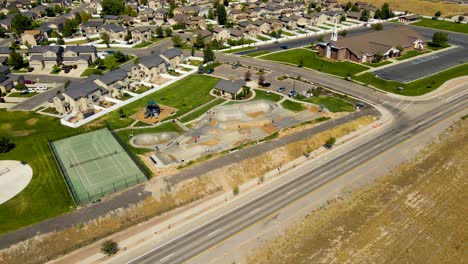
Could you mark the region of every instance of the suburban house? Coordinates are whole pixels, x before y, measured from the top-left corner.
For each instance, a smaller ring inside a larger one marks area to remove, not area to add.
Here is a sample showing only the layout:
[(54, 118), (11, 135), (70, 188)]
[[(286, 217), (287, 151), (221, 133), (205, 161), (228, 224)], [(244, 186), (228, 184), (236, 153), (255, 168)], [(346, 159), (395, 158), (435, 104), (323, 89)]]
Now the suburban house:
[(27, 30), (23, 32), (21, 36), (21, 40), (23, 44), (24, 45), (28, 46), (28, 45), (33, 47), (39, 45), (39, 44), (44, 38), (43, 32), (39, 30)]
[(398, 20), (399, 22), (404, 23), (410, 23), (418, 20), (422, 17), (420, 15), (412, 14), (413, 15), (408, 15), (400, 17)]
[(170, 68), (174, 69), (179, 67), (180, 64), (183, 59), (183, 53), (181, 49), (175, 48), (173, 48), (165, 51), (160, 55), (163, 60), (168, 64)]
[(139, 63), (134, 65), (131, 70), (130, 76), (133, 81), (137, 81), (156, 82), (159, 77), (160, 79), (160, 75), (167, 72), (166, 62), (161, 56), (155, 55), (148, 55), (150, 56), (141, 57)]
[(309, 14), (304, 15), (304, 19), (305, 17), (308, 21), (308, 25), (306, 26), (315, 26), (326, 22), (327, 21), (327, 17), (324, 13), (318, 12), (314, 12)]
[(137, 43), (150, 41), (152, 38), (152, 32), (151, 28), (147, 27), (137, 27), (139, 28), (134, 28), (131, 32), (133, 43)]
[(421, 35), (410, 28), (406, 26), (393, 28), (379, 31), (374, 31), (359, 35), (339, 39), (336, 41), (329, 40), (316, 44), (315, 48), (322, 56), (336, 60), (350, 60), (356, 62), (370, 62), (379, 57), (382, 59), (393, 58), (391, 57), (399, 56), (402, 51), (411, 50), (419, 50), (424, 48), (425, 40)]
[(271, 29), (270, 26), (271, 25), (264, 20), (256, 20), (251, 23), (255, 26), (256, 26), (257, 30), (258, 30), (262, 33), (269, 33)]
[(119, 25), (115, 24), (107, 24), (109, 25), (104, 25), (102, 28), (104, 33), (105, 31), (109, 36), (111, 40), (116, 40), (125, 41), (125, 37), (127, 36), (127, 32), (126, 29)]
[(81, 28), (84, 33), (88, 35), (90, 35), (99, 34), (102, 30), (102, 28), (104, 24), (104, 20), (100, 19), (92, 19), (94, 20), (90, 20), (81, 24)]
[(124, 91), (128, 90), (129, 85), (128, 80), (128, 72), (122, 69), (118, 68), (118, 69), (108, 72), (107, 72), (94, 81), (97, 84), (105, 88), (109, 91), (111, 97), (117, 98), (121, 97), (124, 93)]
[(217, 83), (214, 89), (220, 92), (222, 96), (229, 98), (236, 98), (237, 95), (241, 93), (243, 88), (244, 82), (244, 80), (239, 80), (235, 81), (220, 79)]
[(28, 52), (30, 56), (29, 63), (30, 67), (32, 67), (36, 70), (40, 70), (51, 71), (55, 65), (59, 66), (62, 62), (62, 56), (64, 49), (60, 46), (37, 46), (30, 48)]
[(224, 41), (230, 38), (230, 33), (228, 29), (219, 27), (215, 27), (213, 31), (213, 39), (215, 39), (219, 41)]
[(91, 62), (95, 62), (97, 55), (97, 51), (95, 47), (96, 46), (88, 45), (79, 45), (77, 46), (67, 46), (64, 51), (63, 55), (64, 59), (68, 57), (77, 57), (85, 55), (89, 56), (91, 58)]

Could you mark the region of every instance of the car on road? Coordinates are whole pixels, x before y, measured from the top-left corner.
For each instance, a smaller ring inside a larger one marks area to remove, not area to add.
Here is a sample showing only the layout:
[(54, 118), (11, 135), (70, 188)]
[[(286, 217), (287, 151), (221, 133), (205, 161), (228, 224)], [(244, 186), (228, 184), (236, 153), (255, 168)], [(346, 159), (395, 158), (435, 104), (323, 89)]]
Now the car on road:
[(270, 87), (271, 85), (271, 83), (265, 82), (267, 83), (263, 83), (262, 86), (265, 87)]
[(284, 49), (288, 49), (288, 46), (286, 45), (281, 45), (280, 48)]
[(277, 92), (280, 93), (284, 92), (286, 89), (285, 87), (281, 87), (277, 89)]
[(299, 94), (298, 93), (296, 90), (293, 90), (288, 93), (288, 97), (294, 98), (295, 97)]
[(236, 69), (236, 68), (240, 67), (240, 64), (236, 63), (232, 65), (232, 69)]
[(365, 107), (365, 103), (361, 102), (357, 102), (356, 105), (356, 107), (360, 109)]
[(26, 80), (25, 79), (24, 84), (35, 84), (35, 82), (31, 80)]
[(45, 85), (41, 85), (37, 87), (36, 90), (46, 90), (49, 88)]

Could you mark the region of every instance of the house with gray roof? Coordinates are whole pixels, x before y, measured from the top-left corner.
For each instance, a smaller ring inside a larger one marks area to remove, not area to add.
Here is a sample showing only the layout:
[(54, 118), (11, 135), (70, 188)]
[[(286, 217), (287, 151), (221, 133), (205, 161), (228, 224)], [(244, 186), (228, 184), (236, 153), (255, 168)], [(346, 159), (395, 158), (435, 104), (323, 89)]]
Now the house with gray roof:
[(121, 26), (116, 24), (110, 24), (102, 26), (104, 32), (106, 32), (109, 36), (111, 40), (114, 40), (125, 41), (125, 37), (127, 36), (127, 30)]
[(108, 94), (108, 90), (97, 84), (91, 79), (88, 80), (72, 82), (65, 90), (65, 91), (57, 95), (49, 101), (49, 105), (57, 110), (61, 115), (71, 113), (75, 115), (84, 114), (95, 111), (97, 105), (106, 100), (104, 96)]
[(82, 23), (80, 27), (82, 31), (83, 31), (88, 35), (92, 35), (101, 33), (102, 29), (103, 31), (104, 20), (100, 19), (95, 19)]
[(243, 86), (245, 84), (244, 80), (239, 80), (235, 81), (220, 79), (217, 83), (214, 89), (220, 92), (222, 96), (230, 98), (236, 98), (237, 95), (242, 92)]
[(183, 59), (183, 53), (181, 49), (177, 48), (171, 48), (171, 49), (164, 51), (160, 56), (169, 66), (169, 67), (173, 69), (178, 68), (180, 64)]
[(104, 73), (103, 75), (94, 80), (95, 83), (101, 86), (106, 88), (109, 92), (110, 96), (116, 98), (120, 98), (129, 87), (128, 78), (129, 73), (122, 69), (118, 68), (118, 69)]
[(65, 47), (63, 55), (64, 59), (70, 57), (78, 57), (83, 55), (87, 55), (91, 58), (91, 62), (95, 62), (97, 55), (97, 51), (95, 46), (91, 45), (79, 45), (75, 46), (67, 46)]
[(131, 68), (130, 78), (134, 81), (157, 82), (161, 75), (162, 74), (167, 72), (167, 64), (165, 60), (160, 56), (156, 54), (152, 54), (152, 55), (141, 57), (139, 62)]

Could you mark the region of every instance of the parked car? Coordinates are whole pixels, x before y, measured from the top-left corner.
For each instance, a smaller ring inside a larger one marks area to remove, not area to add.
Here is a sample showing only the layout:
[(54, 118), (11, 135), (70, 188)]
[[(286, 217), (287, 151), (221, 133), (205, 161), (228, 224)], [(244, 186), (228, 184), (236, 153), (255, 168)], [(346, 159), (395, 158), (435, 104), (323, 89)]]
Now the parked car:
[(357, 102), (359, 103), (356, 103), (356, 107), (359, 108), (364, 108), (365, 107), (365, 103), (361, 102)]
[(288, 95), (289, 97), (293, 98), (297, 96), (298, 94), (298, 92), (294, 90), (293, 90), (289, 92)]
[(37, 87), (36, 90), (46, 90), (49, 88), (45, 85), (41, 85)]
[(36, 92), (36, 89), (34, 88), (28, 88), (22, 92), (20, 93), (22, 94), (26, 94)]
[(271, 83), (265, 82), (267, 83), (263, 83), (262, 86), (265, 87), (270, 87), (271, 85)]
[(280, 48), (284, 49), (288, 49), (288, 46), (286, 45), (281, 45)]
[(232, 65), (232, 69), (235, 69), (239, 67), (241, 65), (237, 63), (236, 63)]
[(277, 89), (277, 92), (281, 93), (285, 91), (287, 89), (285, 87), (281, 87)]
[(25, 79), (24, 84), (35, 84), (35, 82), (31, 80), (26, 80)]
[(214, 69), (211, 68), (206, 70), (206, 74), (210, 74), (214, 72)]

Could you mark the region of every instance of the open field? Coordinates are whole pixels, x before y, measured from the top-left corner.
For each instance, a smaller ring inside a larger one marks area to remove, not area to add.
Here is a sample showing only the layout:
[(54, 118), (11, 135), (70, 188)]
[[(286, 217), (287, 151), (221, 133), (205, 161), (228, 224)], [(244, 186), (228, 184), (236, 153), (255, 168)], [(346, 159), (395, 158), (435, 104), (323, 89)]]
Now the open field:
[(423, 150), (415, 159), (404, 164), (388, 175), (367, 186), (355, 191), (341, 199), (331, 201), (328, 205), (311, 213), (298, 224), (286, 230), (284, 235), (270, 242), (248, 259), (247, 263), (263, 264), (290, 263), (463, 263), (466, 258), (466, 215), (468, 194), (466, 190), (468, 186), (466, 155), (468, 150), (467, 137), (468, 121), (460, 121), (445, 133), (439, 141)]
[(214, 107), (224, 102), (225, 100), (218, 98), (201, 108), (196, 111), (195, 111), (180, 119), (181, 122), (185, 123), (195, 119), (199, 117)]
[(4, 110), (0, 110), (0, 137), (5, 136), (10, 137), (11, 141), (16, 144), (15, 148), (9, 152), (0, 154), (0, 159), (10, 160), (19, 160), (27, 162), (33, 168), (33, 178), (27, 187), (15, 197), (8, 201), (0, 205), (0, 233), (11, 231), (46, 219), (73, 210), (74, 203), (48, 145), (48, 139), (53, 140), (75, 135), (88, 129), (86, 127), (75, 129), (70, 129), (61, 125), (58, 119), (43, 115), (27, 112), (14, 112), (14, 115)]
[(129, 126), (134, 120), (129, 117), (142, 110), (146, 107), (147, 102), (152, 100), (162, 104), (168, 106), (178, 109), (177, 111), (171, 118), (177, 117), (209, 101), (213, 98), (208, 92), (213, 89), (218, 80), (217, 78), (203, 75), (190, 75), (190, 76), (138, 100), (122, 107), (122, 109), (127, 117), (121, 118), (118, 111), (114, 111), (106, 115), (97, 121), (98, 123), (106, 120), (114, 129)]
[(300, 100), (318, 105), (324, 105), (329, 111), (334, 112), (353, 112), (354, 108), (353, 104), (350, 103), (335, 97), (327, 96), (322, 96), (306, 98), (307, 97), (298, 96), (297, 99)]
[[(439, 1), (417, 0), (371, 0), (366, 2), (380, 8), (384, 3), (388, 3), (392, 10), (404, 11), (408, 11), (414, 13), (423, 15), (432, 16), (439, 10), (442, 12), (442, 16), (444, 17), (448, 15), (455, 15), (460, 13), (464, 13), (468, 12), (468, 6), (458, 4)], [(339, 3), (345, 6), (348, 1), (344, 0), (340, 0)]]
[[(370, 73), (365, 73), (356, 77), (355, 79), (366, 84), (368, 84), (388, 92), (411, 96), (423, 95), (436, 89), (442, 85), (446, 81), (454, 78), (466, 75), (468, 71), (468, 63), (467, 63), (433, 75), (427, 77), (422, 79), (411, 82), (406, 84), (394, 81), (388, 81), (378, 78), (374, 74)], [(401, 92), (398, 92), (397, 89), (399, 87), (403, 87), (405, 89)]]
[(305, 49), (300, 48), (298, 49), (293, 49), (281, 52), (266, 55), (261, 57), (261, 59), (269, 60), (274, 61), (283, 62), (295, 65), (299, 65), (302, 60), (303, 67), (335, 75), (342, 77), (346, 77), (348, 74), (352, 76), (359, 72), (366, 70), (369, 67), (360, 65), (355, 63), (347, 62), (335, 62), (327, 60), (322, 58), (316, 53), (312, 51)]
[[(444, 30), (457, 32), (461, 33), (468, 34), (468, 25), (466, 24), (456, 23), (448, 21), (436, 20), (429, 19), (425, 18), (421, 18), (423, 19), (411, 24), (414, 25), (432, 28)], [(468, 8), (466, 8), (466, 11), (468, 11)]]

